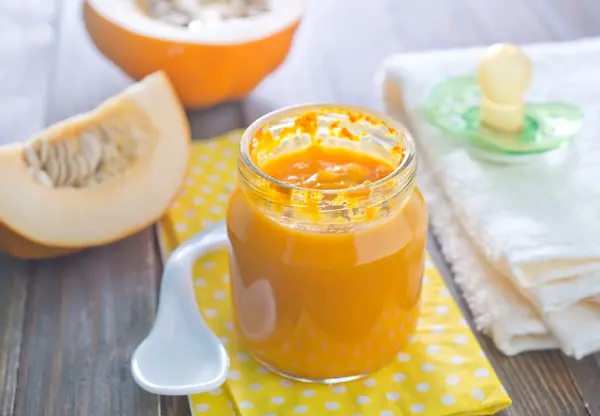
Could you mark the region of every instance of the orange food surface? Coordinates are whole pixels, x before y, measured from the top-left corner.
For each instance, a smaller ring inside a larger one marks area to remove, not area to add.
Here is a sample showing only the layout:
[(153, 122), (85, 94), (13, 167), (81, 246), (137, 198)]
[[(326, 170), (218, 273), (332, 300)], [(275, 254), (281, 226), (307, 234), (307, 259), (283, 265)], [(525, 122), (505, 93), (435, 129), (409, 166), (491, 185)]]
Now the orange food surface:
[(317, 189), (344, 189), (374, 182), (387, 176), (395, 169), (391, 164), (367, 154), (344, 148), (335, 148), (320, 146), (310, 146), (301, 150), (288, 152), (266, 161), (261, 168), (266, 174), (279, 181), (306, 188)]
[[(280, 372), (305, 379), (322, 380), (371, 373), (389, 363), (415, 333), (424, 262), (427, 227), (427, 211), (421, 193), (415, 188), (402, 197), (407, 200), (385, 215), (356, 225), (351, 231), (335, 232), (312, 231), (285, 223), (256, 206), (247, 189), (240, 185), (231, 194), (227, 215), (228, 232), (232, 246), (231, 261), (231, 278), (236, 321), (239, 330), (259, 360)], [(385, 177), (394, 167), (366, 154), (339, 148), (330, 149), (311, 147), (274, 157), (261, 166), (265, 173), (280, 181), (317, 189), (346, 188)]]

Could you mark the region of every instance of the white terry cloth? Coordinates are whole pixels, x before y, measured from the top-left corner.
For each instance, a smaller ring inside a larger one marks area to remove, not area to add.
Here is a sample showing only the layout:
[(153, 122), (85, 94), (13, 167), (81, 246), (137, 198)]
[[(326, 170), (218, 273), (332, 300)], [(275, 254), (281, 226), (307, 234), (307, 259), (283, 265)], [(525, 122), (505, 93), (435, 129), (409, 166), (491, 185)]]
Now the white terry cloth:
[(449, 77), (475, 73), (483, 47), (402, 54), (390, 57), (383, 62), (378, 77), (387, 111), (406, 120), (416, 139), (420, 154), (423, 191), (430, 207), (432, 227), (454, 269), (455, 275), (480, 329), (490, 334), (500, 350), (509, 355), (528, 350), (561, 347), (566, 354), (579, 358), (600, 348), (600, 305), (596, 304), (600, 291), (600, 87), (595, 73), (600, 65), (600, 37), (568, 42), (524, 45), (523, 49), (533, 60), (533, 79), (525, 98), (528, 102), (566, 101), (579, 106), (585, 114), (584, 126), (562, 159), (547, 157), (536, 162), (519, 165), (494, 164), (477, 158), (468, 149), (427, 123), (420, 113), (420, 108), (433, 86)]

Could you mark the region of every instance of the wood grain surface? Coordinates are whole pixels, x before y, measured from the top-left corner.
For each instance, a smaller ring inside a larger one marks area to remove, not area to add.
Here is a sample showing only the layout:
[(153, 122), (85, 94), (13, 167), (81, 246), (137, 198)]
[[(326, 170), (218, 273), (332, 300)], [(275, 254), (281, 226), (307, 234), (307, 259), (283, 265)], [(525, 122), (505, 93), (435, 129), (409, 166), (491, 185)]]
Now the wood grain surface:
[[(186, 398), (158, 397), (139, 390), (129, 373), (129, 359), (133, 350), (149, 330), (155, 311), (161, 269), (154, 229), (150, 228), (120, 242), (54, 260), (25, 262), (0, 255), (0, 415), (36, 416), (107, 415), (189, 415)], [(596, 0), (420, 0), (309, 0), (309, 8), (286, 62), (243, 102), (225, 103), (209, 110), (188, 112), (195, 139), (203, 139), (249, 123), (258, 116), (282, 106), (304, 102), (331, 101), (381, 108), (374, 85), (377, 66), (385, 56), (404, 51), (480, 45), (499, 41), (524, 42), (553, 41), (600, 35), (600, 3)], [(48, 124), (89, 109), (132, 82), (113, 65), (102, 57), (90, 43), (81, 21), (81, 0), (2, 0), (0, 10), (0, 143), (23, 140)], [(484, 349), (515, 403), (503, 414), (525, 416), (600, 415), (600, 354), (578, 361), (567, 359), (557, 352), (530, 353), (508, 358), (497, 352), (490, 340), (479, 337)], [(453, 281), (435, 240), (430, 239), (429, 247), (446, 280)], [(466, 314), (463, 302), (453, 288)]]

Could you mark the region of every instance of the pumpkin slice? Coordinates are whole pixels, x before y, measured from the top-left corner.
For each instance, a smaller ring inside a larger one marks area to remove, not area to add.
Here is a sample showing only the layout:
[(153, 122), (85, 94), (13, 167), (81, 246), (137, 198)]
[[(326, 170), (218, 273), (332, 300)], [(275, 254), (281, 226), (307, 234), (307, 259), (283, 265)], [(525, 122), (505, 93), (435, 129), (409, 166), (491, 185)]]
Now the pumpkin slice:
[(161, 217), (183, 182), (190, 151), (190, 129), (181, 104), (167, 76), (160, 71), (132, 85), (119, 94), (108, 99), (90, 112), (75, 116), (49, 127), (26, 143), (15, 144), (0, 148), (0, 220), (3, 224), (0, 234), (0, 248), (19, 257), (32, 258), (49, 257), (87, 247), (100, 245), (120, 239), (144, 228)]
[(283, 63), (288, 54), (305, 8), (305, 0), (157, 0), (85, 0), (83, 8), (84, 23), (91, 40), (101, 53), (132, 78), (137, 80), (157, 70), (163, 70), (167, 73), (184, 105), (189, 108), (205, 108), (228, 100), (238, 100), (244, 97)]

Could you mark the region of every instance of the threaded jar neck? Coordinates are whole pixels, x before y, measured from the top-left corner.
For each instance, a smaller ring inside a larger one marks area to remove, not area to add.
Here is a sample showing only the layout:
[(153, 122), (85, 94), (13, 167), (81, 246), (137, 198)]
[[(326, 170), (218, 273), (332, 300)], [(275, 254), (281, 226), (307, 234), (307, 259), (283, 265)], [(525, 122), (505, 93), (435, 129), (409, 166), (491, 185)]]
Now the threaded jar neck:
[[(399, 122), (385, 115), (359, 107), (336, 104), (309, 104), (289, 107), (274, 111), (258, 119), (245, 130), (240, 143), (238, 170), (240, 184), (260, 209), (270, 211), (275, 217), (293, 215), (294, 220), (317, 221), (344, 224), (362, 221), (383, 214), (412, 193), (416, 175), (416, 159), (414, 142), (408, 130)], [(267, 175), (260, 167), (265, 160), (278, 154), (312, 145), (342, 147), (355, 151), (367, 153), (386, 161), (395, 167), (392, 173), (377, 181), (345, 189), (310, 189), (282, 182)]]

